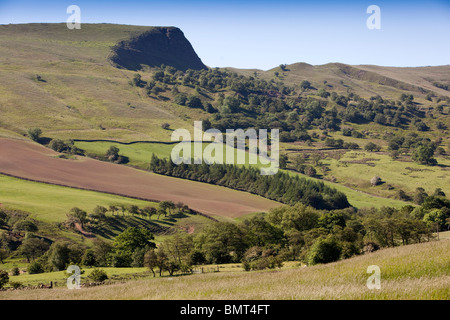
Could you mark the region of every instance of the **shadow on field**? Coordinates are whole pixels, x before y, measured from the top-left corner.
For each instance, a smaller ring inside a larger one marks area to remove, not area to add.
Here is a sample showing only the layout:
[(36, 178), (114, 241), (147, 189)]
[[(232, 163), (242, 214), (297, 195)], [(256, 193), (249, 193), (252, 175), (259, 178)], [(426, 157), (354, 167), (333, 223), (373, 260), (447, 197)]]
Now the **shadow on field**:
[[(170, 227), (173, 224), (163, 221), (158, 221), (158, 223), (149, 220), (134, 216), (108, 216), (106, 220), (98, 223), (90, 227), (89, 231), (96, 235), (98, 235), (107, 239), (112, 239), (130, 227), (148, 230), (154, 234), (158, 235), (162, 234), (166, 234), (170, 232), (172, 228)], [(170, 226), (165, 226), (159, 223), (164, 223)]]

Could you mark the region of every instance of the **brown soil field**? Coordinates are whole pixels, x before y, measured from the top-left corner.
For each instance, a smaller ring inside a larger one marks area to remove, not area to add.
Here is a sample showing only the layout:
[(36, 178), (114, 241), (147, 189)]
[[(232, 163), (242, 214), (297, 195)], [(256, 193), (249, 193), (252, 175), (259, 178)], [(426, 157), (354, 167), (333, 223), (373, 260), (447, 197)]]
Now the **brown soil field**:
[(183, 202), (193, 209), (205, 214), (213, 216), (222, 216), (234, 218), (253, 212), (264, 212), (282, 204), (252, 194), (214, 185), (159, 175), (125, 166), (77, 156), (76, 159), (66, 159), (58, 158), (59, 153), (53, 151), (39, 144), (26, 141), (7, 139), (0, 139), (0, 173), (31, 180), (78, 188), (110, 193), (149, 200)]

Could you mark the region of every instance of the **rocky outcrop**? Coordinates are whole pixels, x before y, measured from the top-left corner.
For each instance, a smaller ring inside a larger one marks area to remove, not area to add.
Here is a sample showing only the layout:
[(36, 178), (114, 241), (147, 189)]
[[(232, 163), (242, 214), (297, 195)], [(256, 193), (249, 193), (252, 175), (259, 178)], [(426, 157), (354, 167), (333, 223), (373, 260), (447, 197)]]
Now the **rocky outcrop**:
[(132, 70), (140, 70), (144, 64), (152, 67), (156, 66), (167, 65), (172, 66), (179, 70), (183, 70), (192, 69), (197, 70), (206, 68), (181, 30), (175, 27), (154, 27), (149, 30), (121, 41), (112, 48), (112, 53), (110, 57), (111, 62), (117, 67)]

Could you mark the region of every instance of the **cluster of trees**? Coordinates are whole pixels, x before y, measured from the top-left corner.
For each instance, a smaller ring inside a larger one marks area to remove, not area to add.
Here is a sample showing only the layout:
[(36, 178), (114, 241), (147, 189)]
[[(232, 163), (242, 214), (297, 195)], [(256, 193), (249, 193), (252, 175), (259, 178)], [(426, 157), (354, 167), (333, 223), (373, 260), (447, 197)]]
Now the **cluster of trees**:
[(50, 242), (47, 238), (33, 236), (40, 231), (39, 223), (33, 219), (29, 217), (29, 213), (18, 210), (1, 209), (0, 211), (0, 263), (4, 263), (4, 260), (14, 254), (18, 254), (26, 258), (28, 262), (29, 262), (45, 253), (50, 248)]
[(411, 132), (403, 136), (397, 135), (388, 137), (388, 149), (396, 153), (411, 152), (411, 156), (414, 161), (423, 164), (429, 165), (433, 165), (437, 163), (436, 159), (434, 157), (435, 152), (439, 146), (436, 142), (432, 142), (429, 138), (420, 137), (417, 133)]
[(128, 163), (129, 161), (128, 157), (119, 154), (120, 150), (120, 149), (115, 146), (110, 146), (110, 147), (107, 151), (104, 157), (107, 161), (113, 162), (121, 164)]
[[(324, 155), (320, 153), (314, 152), (312, 153), (302, 153), (295, 156), (291, 161), (291, 168), (298, 172), (305, 174), (311, 177), (314, 177), (318, 174), (314, 166), (321, 167), (324, 174), (329, 169), (320, 161), (323, 159)], [(306, 164), (308, 160), (312, 164), (310, 165)]]
[(356, 138), (364, 138), (365, 136), (364, 134), (358, 131), (351, 127), (341, 128), (342, 134), (344, 136), (350, 136)]
[(156, 173), (171, 176), (214, 184), (245, 191), (287, 204), (293, 204), (300, 202), (313, 207), (321, 209), (338, 209), (345, 208), (350, 206), (345, 194), (320, 182), (298, 176), (292, 176), (286, 173), (280, 171), (273, 175), (261, 175), (259, 169), (251, 167), (239, 166), (228, 164), (217, 164), (207, 165), (206, 163), (198, 164), (184, 164), (176, 165), (169, 159), (160, 159), (154, 153), (150, 163), (150, 170)]
[[(250, 127), (280, 129), (282, 141), (292, 141), (305, 140), (307, 136), (304, 130), (316, 127), (322, 129), (340, 130), (341, 122), (362, 123), (374, 122), (382, 125), (398, 127), (408, 126), (410, 122), (419, 130), (424, 131), (429, 129), (421, 118), (425, 117), (424, 113), (419, 110), (414, 102), (414, 96), (410, 94), (403, 94), (396, 100), (383, 99), (380, 95), (374, 96), (369, 99), (365, 99), (351, 92), (346, 95), (326, 91), (326, 87), (316, 90), (309, 81), (304, 80), (296, 87), (287, 86), (281, 81), (260, 79), (256, 73), (252, 76), (243, 76), (227, 70), (214, 69), (178, 71), (164, 65), (154, 73), (152, 79), (149, 83), (151, 87), (160, 87), (165, 90), (171, 85), (175, 103), (193, 108), (201, 108), (212, 114), (210, 120), (213, 127), (221, 130), (225, 128), (246, 128)], [(180, 86), (195, 88), (195, 94), (187, 94), (180, 91)], [(137, 76), (140, 80), (134, 82), (143, 84), (141, 78)]]
[[(407, 206), (400, 208), (362, 209), (357, 212), (352, 208), (337, 210), (319, 210), (301, 203), (272, 209), (269, 213), (254, 216), (238, 223), (224, 222), (215, 222), (192, 234), (180, 232), (168, 237), (157, 246), (154, 241), (154, 236), (149, 230), (129, 227), (111, 241), (95, 239), (90, 247), (81, 243), (59, 240), (53, 241), (35, 235), (36, 229), (26, 232), (21, 241), (15, 244), (11, 241), (5, 241), (6, 237), (3, 231), (0, 243), (2, 249), (16, 245), (17, 254), (26, 257), (30, 262), (28, 269), (29, 273), (64, 270), (71, 264), (94, 267), (138, 267), (147, 266), (155, 275), (166, 271), (172, 275), (175, 271), (188, 272), (194, 265), (232, 263), (241, 263), (245, 270), (256, 270), (281, 267), (284, 261), (301, 261), (310, 265), (325, 263), (347, 258), (384, 247), (390, 247), (428, 241), (433, 238), (432, 233), (447, 230), (450, 226), (450, 200), (445, 197), (442, 192), (437, 192), (425, 198), (420, 207)], [(20, 220), (27, 220), (29, 217), (16, 218), (20, 212), (1, 212), (3, 229), (15, 220), (14, 225)]]
[(450, 224), (450, 201), (441, 196), (429, 196), (421, 207), (406, 206), (399, 209), (387, 207), (379, 209), (367, 209), (356, 212), (351, 208), (339, 210), (318, 210), (300, 203), (293, 206), (285, 206), (271, 210), (268, 214), (255, 216), (240, 223), (219, 222), (209, 226), (197, 234), (177, 234), (163, 242), (158, 248), (152, 249), (145, 254), (144, 262), (155, 275), (155, 270), (173, 272), (178, 270), (186, 271), (193, 265), (205, 264), (242, 263), (245, 270), (256, 270), (281, 267), (285, 260), (301, 261), (310, 265), (330, 262), (373, 251), (383, 247), (389, 247), (427, 241), (433, 238), (431, 233), (448, 228)]
[(41, 137), (42, 133), (42, 130), (39, 128), (32, 128), (27, 130), (27, 134), (30, 139), (36, 142), (38, 142)]
[(94, 224), (99, 221), (108, 221), (106, 213), (110, 212), (113, 216), (121, 214), (123, 216), (128, 215), (141, 217), (147, 219), (151, 219), (152, 216), (157, 216), (158, 220), (162, 214), (164, 217), (173, 215), (173, 214), (182, 212), (187, 213), (191, 213), (190, 207), (181, 202), (175, 203), (169, 200), (158, 202), (158, 207), (147, 206), (142, 208), (136, 205), (113, 204), (106, 207), (98, 205), (93, 209), (93, 212), (88, 214), (87, 212), (77, 207), (72, 208), (67, 215), (66, 225), (73, 227), (78, 222), (82, 228), (89, 222)]
[[(37, 273), (64, 269), (68, 263), (92, 266), (142, 266), (143, 254), (133, 256), (135, 249), (125, 250), (126, 245), (116, 243), (121, 241), (125, 243), (131, 239), (142, 239), (146, 236), (150, 242), (154, 238), (147, 229), (130, 229), (115, 238), (115, 244), (111, 246), (108, 242), (98, 240), (94, 246), (93, 250), (87, 251), (87, 247), (74, 242), (62, 241), (55, 242), (44, 236), (40, 236), (39, 222), (29, 217), (29, 213), (16, 210), (1, 209), (0, 215), (0, 235), (0, 264), (7, 258), (13, 256), (24, 256), (30, 264), (28, 269), (29, 273)], [(112, 205), (108, 207), (98, 206), (89, 214), (85, 211), (77, 207), (72, 208), (67, 215), (67, 219), (62, 225), (73, 228), (78, 223), (83, 230), (94, 230), (96, 225), (101, 222), (108, 223), (107, 211), (113, 215), (126, 216), (124, 215), (138, 216), (149, 219), (156, 214), (159, 220), (161, 215), (168, 216), (182, 212), (187, 213), (191, 212), (188, 206), (180, 202), (176, 203), (169, 201), (161, 201), (157, 207), (148, 207), (140, 208), (135, 205), (126, 205), (122, 204)], [(108, 251), (108, 257), (98, 253)]]
[(368, 142), (364, 147), (365, 150), (372, 152), (377, 152), (381, 150), (381, 147), (378, 145), (372, 142)]
[(372, 213), (368, 215), (371, 218), (366, 222), (367, 230), (371, 232), (371, 236), (382, 246), (394, 246), (400, 243), (405, 245), (411, 243), (417, 243), (429, 238), (431, 233), (450, 229), (450, 201), (444, 197), (432, 195), (425, 198), (421, 206), (417, 207), (407, 206), (396, 210), (392, 208), (384, 208), (384, 215), (376, 214)]
[(84, 156), (85, 155), (85, 151), (75, 146), (73, 140), (70, 140), (64, 141), (60, 139), (53, 139), (49, 142), (48, 146), (53, 150), (57, 152), (71, 154), (76, 155), (80, 155)]
[(30, 239), (26, 238), (26, 235), (35, 233), (39, 231), (39, 223), (33, 219), (29, 217), (29, 213), (18, 210), (10, 210), (1, 208), (0, 211), (0, 228), (3, 232), (0, 233), (0, 263), (3, 263), (5, 259), (9, 257), (12, 253), (20, 248), (20, 252), (29, 260), (31, 258), (40, 254), (48, 247), (46, 242), (42, 240), (35, 242)]
[(342, 120), (354, 123), (366, 123), (373, 122), (387, 126), (400, 127), (408, 125), (409, 122), (414, 119), (419, 120), (425, 116), (416, 106), (413, 101), (415, 96), (402, 94), (397, 101), (385, 99), (379, 96), (374, 96), (367, 100), (353, 93), (350, 93), (346, 96), (336, 94), (333, 92), (330, 97), (331, 100), (346, 108), (339, 113)]
[(98, 239), (94, 240), (92, 247), (88, 248), (87, 246), (78, 243), (60, 240), (53, 242), (50, 246), (47, 251), (31, 262), (28, 267), (29, 274), (65, 270), (70, 265), (76, 265), (104, 267), (109, 266), (118, 267), (143, 266), (143, 261), (144, 253), (155, 246), (153, 234), (149, 230), (139, 228), (129, 227), (115, 238), (113, 242), (109, 242)]
[(27, 269), (29, 274), (66, 270), (69, 265), (98, 266), (112, 266), (116, 267), (143, 266), (144, 256), (145, 252), (155, 247), (154, 238), (153, 234), (149, 230), (129, 227), (115, 238), (114, 241), (110, 242), (98, 239), (94, 240), (92, 247), (88, 247), (83, 244), (66, 240), (59, 240), (53, 241), (36, 235), (30, 232), (22, 241), (15, 254), (17, 256), (23, 256), (30, 262)]
[(284, 241), (283, 231), (272, 225), (261, 216), (256, 216), (239, 224), (228, 222), (217, 222), (206, 227), (196, 234), (176, 234), (162, 242), (158, 248), (149, 251), (145, 256), (145, 264), (155, 275), (155, 268), (160, 273), (165, 270), (172, 274), (175, 270), (186, 271), (195, 265), (231, 263), (244, 263), (245, 270), (282, 267), (282, 260), (281, 252)]
[(32, 128), (27, 130), (27, 134), (30, 139), (36, 142), (40, 143), (44, 143), (48, 145), (48, 147), (57, 152), (74, 155), (78, 155), (85, 156), (85, 151), (75, 146), (74, 141), (70, 139), (68, 140), (42, 138), (42, 130), (39, 128)]
[(351, 142), (344, 142), (344, 140), (340, 139), (336, 139), (328, 137), (329, 138), (326, 138), (324, 142), (325, 146), (333, 148), (342, 149), (350, 149), (354, 150), (355, 149), (359, 149), (359, 145), (357, 143)]
[(125, 164), (129, 162), (129, 158), (127, 156), (119, 154), (120, 150), (119, 148), (113, 145), (111, 145), (106, 152), (102, 155), (86, 154), (86, 156), (92, 157), (104, 161), (113, 162), (119, 164)]
[(179, 83), (184, 86), (195, 88), (200, 88), (212, 92), (217, 92), (223, 89), (230, 89), (234, 92), (241, 94), (239, 95), (247, 96), (252, 93), (276, 91), (284, 92), (286, 94), (290, 93), (292, 89), (283, 85), (281, 82), (269, 81), (257, 78), (257, 74), (251, 77), (245, 77), (236, 73), (225, 70), (219, 70), (218, 68), (199, 70), (188, 70), (184, 73), (176, 72), (172, 77), (168, 83), (169, 78), (164, 78), (165, 75), (170, 74), (166, 66), (164, 71), (162, 68), (161, 71), (157, 72), (159, 75), (158, 79), (154, 79), (168, 84)]

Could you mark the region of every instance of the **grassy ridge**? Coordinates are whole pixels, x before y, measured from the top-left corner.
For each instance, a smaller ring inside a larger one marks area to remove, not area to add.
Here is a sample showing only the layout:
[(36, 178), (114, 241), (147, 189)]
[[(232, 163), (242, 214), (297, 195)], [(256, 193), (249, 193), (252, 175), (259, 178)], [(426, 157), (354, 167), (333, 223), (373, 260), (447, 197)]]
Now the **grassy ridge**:
[[(448, 299), (450, 292), (450, 266), (448, 262), (448, 250), (450, 250), (450, 240), (437, 241), (380, 250), (376, 252), (329, 264), (310, 267), (287, 268), (281, 271), (241, 272), (224, 272), (169, 278), (164, 278), (130, 281), (126, 283), (74, 290), (59, 288), (51, 290), (40, 290), (0, 292), (0, 299), (221, 299), (372, 299)], [(381, 271), (381, 290), (369, 290), (366, 285), (369, 275), (366, 268), (371, 265), (378, 265)]]
[[(111, 47), (121, 40), (127, 38), (131, 35), (151, 29), (150, 27), (104, 24), (84, 24), (81, 30), (70, 30), (63, 24), (41, 24), (7, 25), (0, 26), (0, 56), (3, 60), (0, 64), (0, 111), (3, 117), (2, 128), (24, 134), (29, 127), (41, 127), (45, 135), (54, 138), (97, 138), (132, 140), (168, 140), (171, 132), (161, 129), (161, 123), (168, 122), (174, 127), (192, 127), (191, 120), (187, 125), (186, 120), (191, 117), (197, 119), (202, 118), (202, 112), (193, 110), (185, 111), (180, 107), (159, 100), (146, 97), (144, 92), (128, 85), (135, 72), (115, 68), (108, 61)], [(36, 75), (39, 75), (42, 81), (37, 80)], [(4, 136), (6, 132), (0, 131), (0, 135)]]

